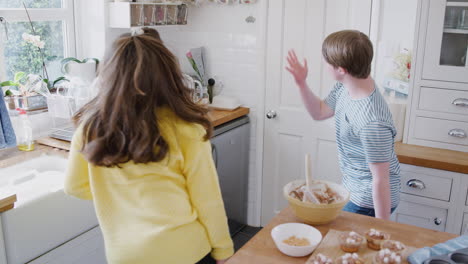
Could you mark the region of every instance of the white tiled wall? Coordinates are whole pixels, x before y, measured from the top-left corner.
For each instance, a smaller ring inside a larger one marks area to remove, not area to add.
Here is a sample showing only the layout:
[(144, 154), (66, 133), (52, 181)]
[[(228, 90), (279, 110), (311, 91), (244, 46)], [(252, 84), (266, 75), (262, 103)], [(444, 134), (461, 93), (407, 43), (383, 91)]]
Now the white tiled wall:
[[(217, 76), (225, 84), (221, 94), (237, 97), (243, 105), (250, 108), (251, 130), (249, 180), (249, 202), (248, 206), (249, 224), (257, 225), (258, 212), (260, 201), (258, 195), (261, 168), (257, 168), (257, 133), (258, 123), (263, 121), (263, 81), (264, 46), (263, 37), (264, 5), (258, 3), (254, 5), (235, 5), (227, 6), (210, 4), (199, 8), (190, 7), (188, 25), (176, 30), (160, 30), (161, 36), (165, 43), (179, 58), (183, 70), (188, 73), (193, 72), (185, 57), (186, 52), (191, 48), (204, 46), (206, 54), (206, 69), (209, 77)], [(255, 23), (247, 23), (246, 18), (251, 16), (256, 19)]]

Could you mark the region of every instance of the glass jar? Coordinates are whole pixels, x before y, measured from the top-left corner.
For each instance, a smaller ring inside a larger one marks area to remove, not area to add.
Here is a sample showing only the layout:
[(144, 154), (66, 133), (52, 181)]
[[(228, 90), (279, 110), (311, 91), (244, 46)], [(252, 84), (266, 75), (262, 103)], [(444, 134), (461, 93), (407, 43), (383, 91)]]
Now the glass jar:
[(177, 21), (178, 9), (177, 5), (167, 5), (166, 8), (166, 24), (169, 25), (173, 25), (177, 24)]
[(187, 20), (188, 8), (186, 4), (183, 4), (178, 6), (177, 23), (177, 24), (181, 25), (185, 25), (187, 24)]

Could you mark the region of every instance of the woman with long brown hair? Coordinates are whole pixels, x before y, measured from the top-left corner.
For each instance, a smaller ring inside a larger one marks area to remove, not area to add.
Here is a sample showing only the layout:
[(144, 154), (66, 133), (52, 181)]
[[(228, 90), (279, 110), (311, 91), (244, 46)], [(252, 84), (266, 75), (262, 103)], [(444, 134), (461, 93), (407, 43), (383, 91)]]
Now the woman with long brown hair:
[(212, 159), (209, 139), (212, 133), (211, 124), (205, 116), (206, 110), (192, 101), (191, 90), (184, 85), (183, 76), (176, 58), (164, 45), (155, 30), (146, 28), (140, 34), (124, 35), (115, 41), (98, 72), (99, 95), (76, 114), (75, 119), (78, 128), (72, 141), (65, 187), (66, 193), (80, 198), (93, 200), (105, 243), (107, 260), (111, 264), (175, 264), (196, 263), (208, 254), (221, 263), (233, 254), (233, 244), (229, 234), (226, 215), (220, 191), (216, 170)]

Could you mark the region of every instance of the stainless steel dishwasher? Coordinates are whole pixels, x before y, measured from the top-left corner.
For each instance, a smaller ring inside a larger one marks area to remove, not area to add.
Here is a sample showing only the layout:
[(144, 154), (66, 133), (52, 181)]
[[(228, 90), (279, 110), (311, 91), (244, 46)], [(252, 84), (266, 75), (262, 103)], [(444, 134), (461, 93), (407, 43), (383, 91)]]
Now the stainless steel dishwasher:
[(247, 207), (249, 159), (250, 125), (248, 116), (245, 116), (219, 126), (215, 128), (213, 138), (211, 139), (213, 156), (217, 170), (222, 194), (228, 218), (242, 224), (247, 224)]

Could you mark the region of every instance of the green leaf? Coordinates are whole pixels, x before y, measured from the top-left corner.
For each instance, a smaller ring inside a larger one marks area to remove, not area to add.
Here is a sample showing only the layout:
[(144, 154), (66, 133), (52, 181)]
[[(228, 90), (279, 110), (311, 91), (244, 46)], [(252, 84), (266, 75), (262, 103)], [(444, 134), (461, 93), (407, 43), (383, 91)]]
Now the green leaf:
[(62, 77), (57, 78), (53, 83), (52, 86), (52, 88), (55, 87), (56, 84), (60, 82), (65, 81), (69, 82), (70, 81), (66, 78), (62, 76)]
[(19, 86), (19, 83), (10, 81), (6, 81), (1, 83), (0, 82), (0, 87), (9, 86)]
[(6, 90), (5, 92), (5, 96), (12, 96), (13, 94), (10, 90)]
[(14, 77), (14, 81), (15, 83), (19, 83), (25, 76), (26, 74), (23, 72), (17, 72)]
[(66, 74), (67, 72), (67, 67), (68, 63), (73, 62), (79, 63), (83, 63), (83, 61), (81, 61), (73, 57), (67, 57), (69, 58), (64, 58), (61, 62), (62, 68), (61, 70), (63, 74)]
[(83, 63), (87, 63), (87, 62), (92, 60), (95, 61), (96, 64), (96, 68), (98, 66), (100, 62), (99, 59), (95, 58), (87, 58), (83, 60)]

